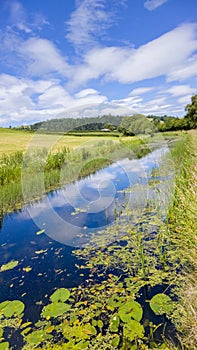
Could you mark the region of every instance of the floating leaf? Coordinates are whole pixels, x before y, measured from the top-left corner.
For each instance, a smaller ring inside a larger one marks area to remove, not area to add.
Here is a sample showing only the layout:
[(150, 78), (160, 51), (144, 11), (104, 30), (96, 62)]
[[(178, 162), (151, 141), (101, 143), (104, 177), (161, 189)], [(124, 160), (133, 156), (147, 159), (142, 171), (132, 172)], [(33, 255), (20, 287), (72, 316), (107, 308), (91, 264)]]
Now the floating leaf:
[(45, 231), (45, 229), (41, 230), (40, 230), (36, 232), (36, 235), (40, 235), (44, 233)]
[(113, 295), (112, 297), (108, 299), (108, 306), (113, 307), (115, 308), (120, 306), (122, 303), (121, 299), (123, 298), (118, 297), (117, 294)]
[(150, 302), (150, 306), (152, 310), (153, 310), (156, 315), (161, 315), (165, 313), (168, 314), (172, 311), (173, 307), (173, 302), (171, 298), (167, 295), (165, 294), (159, 293), (154, 296), (153, 297)]
[(110, 331), (114, 333), (118, 332), (119, 325), (120, 323), (120, 319), (117, 315), (113, 315), (110, 320), (110, 323), (109, 327)]
[(2, 342), (4, 343), (0, 343), (0, 350), (9, 350), (9, 343), (7, 342)]
[(120, 342), (120, 337), (118, 336), (116, 336), (112, 341), (111, 343), (114, 348), (117, 348)]
[(35, 331), (29, 334), (25, 337), (26, 342), (32, 344), (40, 344), (42, 342), (50, 339), (54, 337), (53, 336), (49, 334), (47, 334), (42, 330), (39, 330)]
[(8, 264), (3, 264), (0, 269), (0, 272), (6, 271), (12, 269), (16, 267), (19, 263), (17, 260), (13, 260), (7, 263)]
[(72, 326), (66, 323), (64, 323), (62, 329), (63, 334), (65, 338), (69, 340), (73, 338), (75, 338), (75, 341), (78, 342), (82, 340), (84, 340), (89, 339), (92, 335), (96, 335), (97, 333), (96, 328), (89, 323), (85, 324), (79, 324)]
[(30, 272), (32, 269), (32, 267), (28, 266), (26, 267), (25, 268), (24, 266), (23, 271), (28, 272)]
[(103, 328), (104, 324), (102, 320), (98, 320), (97, 325), (98, 323), (98, 326), (100, 329)]
[(4, 329), (0, 327), (0, 338), (2, 338), (4, 331)]
[(70, 295), (70, 291), (68, 289), (64, 288), (60, 288), (54, 292), (50, 297), (50, 300), (53, 302), (64, 302), (69, 299)]
[(41, 254), (47, 252), (47, 249), (43, 250), (35, 251), (35, 254)]
[(125, 337), (131, 341), (132, 341), (137, 338), (143, 338), (144, 336), (144, 328), (140, 323), (135, 320), (131, 320), (124, 325), (123, 333), (124, 337)]
[(84, 328), (84, 330), (85, 334), (92, 335), (96, 335), (97, 333), (96, 328), (89, 323), (87, 323)]
[(25, 322), (27, 323), (23, 323), (21, 326), (21, 329), (23, 329), (27, 327), (33, 323), (31, 322)]
[(25, 335), (31, 331), (31, 327), (28, 327), (26, 328), (21, 331), (21, 335), (25, 336)]
[(58, 302), (54, 302), (45, 306), (44, 307), (42, 311), (42, 316), (46, 318), (51, 317), (56, 317), (61, 315), (68, 311), (70, 309), (70, 305), (66, 304), (67, 303)]
[(123, 322), (127, 323), (132, 319), (137, 320), (135, 321), (140, 321), (142, 317), (143, 312), (142, 309), (141, 305), (138, 302), (134, 301), (127, 301), (119, 308), (119, 312), (118, 313), (120, 317), (120, 318)]
[(13, 316), (20, 316), (24, 310), (25, 306), (24, 303), (18, 300), (13, 300), (15, 301), (6, 301), (0, 304), (0, 313), (2, 313), (5, 317), (9, 318)]

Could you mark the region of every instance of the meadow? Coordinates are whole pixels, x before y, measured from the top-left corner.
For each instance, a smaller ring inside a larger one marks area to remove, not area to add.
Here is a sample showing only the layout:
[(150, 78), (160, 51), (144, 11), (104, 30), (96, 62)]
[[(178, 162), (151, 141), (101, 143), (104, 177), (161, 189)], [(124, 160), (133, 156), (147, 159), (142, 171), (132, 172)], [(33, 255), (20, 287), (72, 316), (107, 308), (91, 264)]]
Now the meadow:
[[(56, 141), (58, 134), (59, 136), (59, 140), (54, 148), (54, 152), (58, 151), (58, 149), (65, 145), (72, 149), (77, 147), (91, 140), (100, 139), (106, 139), (106, 135), (110, 139), (115, 140), (117, 139), (117, 135), (113, 133), (108, 134), (100, 132), (87, 133), (83, 132), (84, 133), (74, 133), (66, 134), (58, 133), (60, 134), (48, 133), (40, 133), (37, 139), (38, 141), (37, 145), (34, 146), (40, 148), (50, 146), (51, 142)], [(22, 151), (24, 152), (28, 145), (31, 141), (35, 133), (34, 131), (3, 128), (0, 128), (0, 156), (5, 153), (9, 154), (13, 153), (17, 151)]]

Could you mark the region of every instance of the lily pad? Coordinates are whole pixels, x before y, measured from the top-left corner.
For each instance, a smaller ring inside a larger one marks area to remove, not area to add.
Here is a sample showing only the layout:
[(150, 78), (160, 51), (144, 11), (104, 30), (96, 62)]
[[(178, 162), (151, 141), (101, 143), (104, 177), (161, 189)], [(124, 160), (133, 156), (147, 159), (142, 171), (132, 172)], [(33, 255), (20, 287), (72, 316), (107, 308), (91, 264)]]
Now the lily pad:
[(36, 232), (36, 235), (40, 235), (44, 233), (45, 231), (45, 229), (41, 230), (40, 230)]
[(95, 327), (89, 323), (85, 325), (84, 329), (84, 333), (90, 335), (96, 335), (97, 333), (97, 332)]
[(9, 350), (9, 343), (7, 342), (2, 342), (4, 343), (0, 343), (0, 350)]
[(8, 264), (3, 264), (0, 269), (0, 272), (6, 271), (12, 269), (16, 267), (19, 263), (17, 260), (13, 260), (7, 263)]
[(24, 266), (23, 271), (28, 272), (30, 272), (32, 269), (32, 267), (28, 266), (26, 267), (25, 268)]
[(153, 310), (156, 315), (163, 315), (164, 313), (169, 314), (173, 309), (173, 302), (171, 298), (167, 295), (165, 294), (159, 293), (154, 296), (153, 297), (150, 302), (150, 306), (152, 310)]
[(0, 327), (0, 338), (2, 338), (4, 331), (4, 329)]
[(120, 336), (116, 336), (112, 341), (111, 343), (114, 348), (117, 348), (120, 342)]
[(46, 318), (51, 317), (57, 317), (63, 314), (69, 310), (71, 306), (65, 303), (59, 302), (54, 302), (45, 306), (44, 307), (42, 311), (42, 316)]
[(26, 342), (32, 344), (40, 344), (42, 342), (50, 339), (54, 337), (53, 336), (49, 334), (47, 334), (42, 330), (39, 330), (35, 331), (29, 334), (25, 337)]
[(68, 289), (64, 288), (60, 288), (54, 292), (50, 297), (50, 300), (53, 302), (64, 302), (69, 299), (70, 295), (70, 291)]
[(120, 324), (120, 320), (119, 316), (115, 315), (113, 315), (110, 320), (110, 324), (109, 327), (110, 331), (114, 333), (118, 332), (119, 324)]
[(140, 338), (140, 339), (144, 337), (144, 328), (138, 321), (134, 320), (130, 320), (129, 322), (124, 325), (123, 334), (123, 336), (131, 341), (135, 340)]
[(118, 313), (121, 320), (126, 323), (130, 322), (133, 319), (139, 322), (142, 318), (143, 311), (141, 306), (138, 302), (134, 301), (127, 301), (119, 308), (119, 312)]
[(15, 301), (6, 301), (1, 303), (0, 306), (0, 313), (4, 315), (7, 318), (9, 318), (13, 316), (20, 316), (24, 310), (25, 306), (24, 303), (18, 300), (13, 300)]

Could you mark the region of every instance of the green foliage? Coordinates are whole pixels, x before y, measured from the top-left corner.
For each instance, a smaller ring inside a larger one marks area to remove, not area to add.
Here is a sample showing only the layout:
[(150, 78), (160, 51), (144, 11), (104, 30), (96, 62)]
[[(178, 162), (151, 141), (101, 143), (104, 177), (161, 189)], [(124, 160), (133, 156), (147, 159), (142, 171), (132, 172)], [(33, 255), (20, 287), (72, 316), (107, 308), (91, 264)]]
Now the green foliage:
[(159, 293), (159, 294), (154, 295), (152, 299), (150, 301), (150, 306), (152, 310), (153, 310), (156, 315), (163, 315), (164, 313), (168, 314), (172, 313), (174, 305), (171, 298), (168, 295)]
[(67, 118), (53, 119), (42, 122), (36, 123), (30, 126), (32, 130), (36, 130), (40, 129), (41, 132), (46, 131), (56, 131), (61, 132), (77, 130), (80, 131), (84, 131), (101, 130), (107, 126), (112, 130), (119, 125), (123, 117), (119, 116), (112, 116), (110, 113), (109, 115), (105, 115), (97, 117), (89, 118), (90, 117), (78, 118)]
[(9, 343), (7, 342), (4, 342), (0, 343), (0, 350), (9, 350)]
[(138, 321), (140, 321), (142, 317), (143, 312), (142, 309), (141, 305), (138, 302), (134, 301), (128, 301), (121, 306), (120, 305), (119, 311), (118, 313), (121, 320), (126, 323), (130, 322), (131, 319)]
[(191, 97), (191, 103), (187, 105), (185, 109), (186, 109), (187, 113), (185, 117), (185, 118), (188, 123), (190, 128), (197, 128), (197, 94)]
[(110, 323), (109, 327), (110, 331), (114, 333), (118, 332), (120, 321), (120, 319), (118, 315), (112, 315), (111, 320), (110, 318)]
[(42, 316), (46, 318), (55, 317), (62, 315), (70, 309), (70, 306), (68, 304), (61, 302), (54, 302), (45, 306), (44, 307), (42, 311)]
[(56, 302), (62, 302), (62, 303), (68, 300), (70, 296), (70, 291), (68, 289), (64, 288), (60, 288), (54, 292), (50, 297), (50, 299), (53, 303)]
[(24, 303), (18, 300), (13, 300), (15, 301), (5, 301), (1, 303), (0, 304), (0, 316), (1, 314), (3, 315), (7, 318), (16, 317), (21, 317), (21, 316), (23, 312), (25, 307)]
[(35, 331), (31, 333), (26, 336), (25, 335), (25, 339), (27, 343), (39, 345), (41, 343), (54, 337), (51, 336), (53, 335), (47, 334), (42, 330), (39, 330)]
[(0, 327), (0, 338), (2, 338), (4, 332), (3, 328)]
[(0, 272), (1, 272), (13, 269), (14, 268), (19, 264), (19, 262), (15, 260), (13, 260), (5, 264), (3, 264), (0, 268)]
[(144, 336), (144, 328), (138, 321), (134, 320), (129, 320), (129, 322), (128, 322), (124, 325), (123, 332), (124, 337), (128, 339), (132, 342), (133, 340), (143, 338)]
[(130, 135), (132, 136), (140, 134), (153, 134), (154, 130), (154, 125), (148, 118), (141, 114), (135, 114), (129, 117), (124, 117), (119, 127), (119, 131), (123, 133), (125, 135)]

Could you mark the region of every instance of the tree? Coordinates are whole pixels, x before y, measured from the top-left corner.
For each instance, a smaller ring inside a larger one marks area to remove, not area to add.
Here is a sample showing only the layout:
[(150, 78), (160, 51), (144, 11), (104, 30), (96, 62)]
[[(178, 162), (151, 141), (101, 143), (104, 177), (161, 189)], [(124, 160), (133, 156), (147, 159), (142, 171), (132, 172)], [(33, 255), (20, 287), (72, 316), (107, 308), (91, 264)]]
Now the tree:
[(190, 129), (191, 128), (197, 128), (197, 94), (191, 97), (191, 104), (187, 104), (185, 108), (185, 109), (187, 112), (185, 118), (187, 121)]
[(148, 120), (148, 118), (141, 114), (135, 114), (133, 115), (128, 117), (124, 117), (120, 125), (119, 130), (121, 132), (125, 135), (130, 135), (132, 136), (140, 134), (152, 134), (154, 130), (154, 125), (152, 121)]

